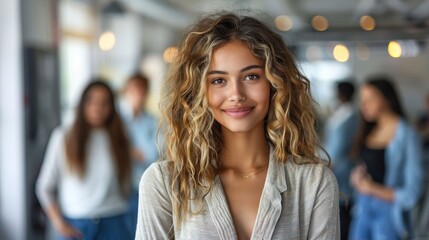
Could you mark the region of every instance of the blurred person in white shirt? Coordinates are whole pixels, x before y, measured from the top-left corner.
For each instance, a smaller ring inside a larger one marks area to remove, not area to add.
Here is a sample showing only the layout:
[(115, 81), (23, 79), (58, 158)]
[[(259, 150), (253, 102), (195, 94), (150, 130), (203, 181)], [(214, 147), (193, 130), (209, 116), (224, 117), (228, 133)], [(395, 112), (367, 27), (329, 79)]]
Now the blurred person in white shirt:
[(44, 210), (58, 233), (58, 239), (133, 239), (125, 223), (127, 207), (127, 201), (130, 191), (131, 153), (128, 141), (119, 116), (115, 109), (115, 100), (111, 88), (103, 81), (95, 79), (84, 90), (77, 108), (76, 117), (71, 127), (66, 129), (58, 128), (52, 133), (40, 174), (37, 181), (36, 192)]

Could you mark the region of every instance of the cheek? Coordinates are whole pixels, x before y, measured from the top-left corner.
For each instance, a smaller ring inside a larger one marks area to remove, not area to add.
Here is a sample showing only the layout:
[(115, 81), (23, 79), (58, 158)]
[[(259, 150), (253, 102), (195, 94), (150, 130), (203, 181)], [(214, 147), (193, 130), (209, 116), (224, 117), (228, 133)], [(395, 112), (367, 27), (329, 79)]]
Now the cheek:
[(84, 118), (87, 122), (91, 123), (97, 116), (95, 112), (95, 110), (93, 106), (89, 104), (87, 104), (84, 108)]
[(208, 90), (207, 93), (207, 101), (208, 105), (210, 108), (214, 108), (218, 107), (222, 104), (223, 100), (223, 95), (221, 92), (214, 90)]
[(372, 113), (377, 112), (378, 112), (382, 109), (382, 105), (378, 100), (374, 100), (371, 104), (368, 104), (369, 111), (374, 112)]
[(368, 103), (362, 104), (361, 108), (362, 114), (366, 117), (371, 119), (366, 119), (368, 120), (372, 120), (372, 119), (377, 117), (378, 113), (381, 111), (381, 107), (378, 103), (374, 102), (370, 102), (372, 103)]
[(362, 112), (365, 114), (369, 112), (371, 112), (372, 106), (372, 104), (368, 104), (368, 102), (362, 102), (360, 107)]
[(270, 102), (270, 88), (268, 84), (267, 85), (263, 85), (257, 89), (253, 90), (255, 91), (250, 91), (254, 94), (252, 94), (252, 98), (256, 100), (260, 103), (263, 104), (264, 108), (268, 111), (269, 106)]
[(136, 99), (137, 95), (135, 90), (130, 89), (127, 93), (126, 97), (127, 96), (131, 101), (134, 101)]
[(136, 89), (135, 90), (133, 93), (133, 97), (139, 100), (144, 98), (145, 94), (142, 90)]
[(101, 106), (99, 106), (99, 112), (101, 115), (101, 119), (102, 117), (103, 121), (107, 119), (106, 118), (111, 114), (111, 107), (109, 105), (105, 105), (105, 104)]
[(90, 117), (94, 111), (92, 105), (90, 104), (86, 104), (84, 107), (84, 113), (86, 117)]

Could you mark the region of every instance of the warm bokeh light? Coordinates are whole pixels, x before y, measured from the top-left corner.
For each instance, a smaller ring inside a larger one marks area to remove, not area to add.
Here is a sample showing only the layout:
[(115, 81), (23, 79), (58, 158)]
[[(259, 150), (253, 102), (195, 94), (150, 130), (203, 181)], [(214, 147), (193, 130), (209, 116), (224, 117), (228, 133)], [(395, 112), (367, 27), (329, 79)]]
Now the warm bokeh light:
[(306, 56), (309, 61), (321, 60), (323, 57), (323, 52), (321, 48), (317, 46), (309, 46), (306, 50)]
[(395, 41), (390, 41), (388, 45), (388, 52), (390, 56), (394, 58), (398, 58), (401, 57), (402, 53), (402, 48), (399, 42)]
[(169, 63), (173, 62), (173, 61), (176, 56), (178, 52), (178, 51), (177, 47), (169, 47), (166, 49), (165, 50), (163, 54), (163, 58), (165, 62)]
[(328, 29), (329, 25), (329, 23), (326, 17), (318, 15), (313, 17), (311, 22), (314, 29), (318, 31), (324, 31)]
[(370, 49), (367, 45), (363, 43), (358, 43), (356, 47), (356, 55), (358, 59), (364, 61), (369, 59), (370, 57)]
[(349, 52), (348, 48), (345, 45), (339, 44), (335, 46), (333, 52), (334, 59), (339, 62), (344, 62), (348, 61), (349, 57)]
[(360, 21), (360, 25), (362, 29), (366, 31), (370, 31), (374, 29), (376, 25), (375, 20), (373, 17), (366, 15), (362, 16), (361, 15)]
[(282, 31), (287, 31), (291, 30), (293, 26), (293, 22), (290, 17), (289, 17), (285, 15), (281, 15), (275, 18), (275, 24), (278, 29)]
[(105, 32), (100, 36), (99, 41), (99, 48), (103, 51), (109, 51), (115, 46), (116, 40), (115, 35), (111, 32)]

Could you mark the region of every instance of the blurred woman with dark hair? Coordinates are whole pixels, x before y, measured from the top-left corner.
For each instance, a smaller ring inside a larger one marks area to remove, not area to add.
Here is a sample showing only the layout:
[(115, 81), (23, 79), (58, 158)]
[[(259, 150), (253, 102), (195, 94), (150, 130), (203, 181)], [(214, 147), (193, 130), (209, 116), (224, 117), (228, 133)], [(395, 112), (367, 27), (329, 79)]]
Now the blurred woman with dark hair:
[(76, 238), (93, 239), (131, 239), (131, 235), (125, 224), (125, 215), (127, 208), (127, 200), (130, 190), (130, 174), (131, 168), (129, 144), (119, 116), (115, 110), (114, 97), (111, 89), (105, 82), (98, 80), (92, 82), (85, 88), (80, 100), (74, 122), (70, 129), (65, 130), (58, 128), (53, 132), (46, 152), (44, 162), (37, 183), (36, 189), (38, 197), (49, 218), (60, 235), (58, 239), (72, 239)]
[(409, 212), (416, 204), (421, 193), (423, 174), (421, 161), (422, 157), (420, 140), (416, 133), (405, 120), (405, 116), (400, 104), (399, 98), (391, 81), (386, 78), (371, 78), (360, 87), (360, 105), (362, 117), (361, 125), (352, 152), (353, 157), (361, 159), (362, 163), (354, 169), (351, 175), (351, 183), (357, 193), (351, 230), (350, 239), (401, 239), (410, 236), (410, 225)]

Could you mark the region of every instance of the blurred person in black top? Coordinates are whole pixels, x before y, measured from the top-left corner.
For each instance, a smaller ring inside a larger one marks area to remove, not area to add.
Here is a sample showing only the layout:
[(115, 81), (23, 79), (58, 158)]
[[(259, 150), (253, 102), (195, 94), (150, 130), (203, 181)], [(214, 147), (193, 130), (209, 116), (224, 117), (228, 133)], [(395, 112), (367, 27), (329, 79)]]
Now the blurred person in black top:
[(420, 138), (407, 122), (393, 83), (387, 77), (378, 77), (367, 80), (360, 88), (360, 107), (362, 118), (361, 125), (357, 132), (357, 138), (352, 150), (353, 157), (360, 159), (362, 163), (351, 172), (351, 183), (357, 194), (352, 213), (352, 221), (349, 238), (353, 240), (364, 239), (368, 240), (389, 239), (402, 239), (412, 237), (410, 212), (416, 205), (421, 195), (424, 174), (422, 166), (422, 155)]

